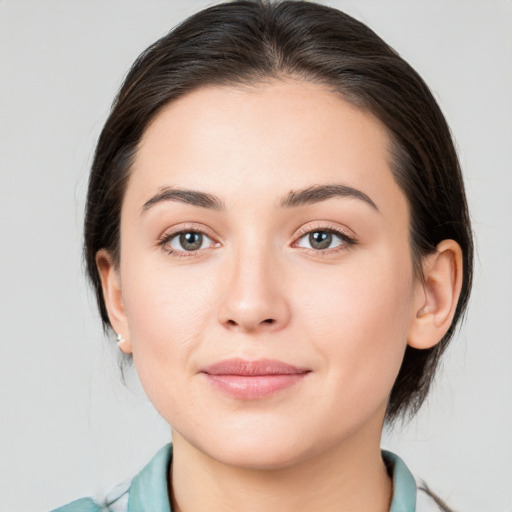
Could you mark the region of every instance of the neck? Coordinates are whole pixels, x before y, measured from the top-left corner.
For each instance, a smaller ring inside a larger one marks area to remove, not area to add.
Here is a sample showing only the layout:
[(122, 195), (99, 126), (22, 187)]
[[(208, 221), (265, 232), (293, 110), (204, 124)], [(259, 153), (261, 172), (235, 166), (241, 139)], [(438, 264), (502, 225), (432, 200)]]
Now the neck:
[(357, 443), (345, 442), (307, 460), (283, 468), (263, 470), (233, 467), (210, 457), (190, 444), (179, 433), (173, 432), (173, 461), (171, 470), (172, 494), (172, 512), (204, 512), (214, 510), (249, 512), (265, 510), (278, 510), (282, 512), (303, 512), (314, 510), (325, 512), (345, 512), (359, 510), (370, 512), (389, 512), (392, 495), (392, 484), (380, 454), (380, 431), (375, 442), (359, 439)]

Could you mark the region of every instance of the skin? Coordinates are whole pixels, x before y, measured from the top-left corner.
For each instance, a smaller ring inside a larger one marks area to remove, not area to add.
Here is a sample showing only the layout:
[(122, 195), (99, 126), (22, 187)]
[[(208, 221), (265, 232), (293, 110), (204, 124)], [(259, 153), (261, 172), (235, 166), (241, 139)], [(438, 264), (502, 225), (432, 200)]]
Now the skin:
[[(282, 79), (251, 88), (208, 87), (193, 92), (167, 106), (149, 126), (141, 142), (121, 210), (121, 264), (115, 268), (108, 253), (100, 250), (97, 259), (112, 327), (127, 340), (120, 348), (132, 356), (147, 396), (173, 429), (174, 455), (171, 476), (173, 509), (181, 512), (211, 510), (347, 511), (351, 510), (388, 511), (393, 488), (381, 458), (379, 444), (387, 401), (407, 344), (424, 349), (438, 342), (449, 327), (461, 285), (461, 252), (454, 241), (444, 241), (435, 253), (424, 259), (424, 280), (417, 279), (413, 271), (409, 241), (409, 210), (405, 196), (395, 182), (390, 169), (389, 137), (380, 122), (319, 85)], [(234, 356), (248, 360), (275, 359), (309, 370), (307, 376), (294, 385), (259, 400), (236, 399), (218, 391), (200, 371), (206, 366)], [(332, 197), (315, 203), (289, 207), (280, 205), (293, 191), (335, 183), (362, 192), (374, 205), (356, 196)], [(211, 193), (225, 206), (222, 210), (157, 198), (165, 186)], [(184, 251), (174, 233), (181, 230), (206, 232), (201, 250)], [(309, 232), (339, 230), (326, 250), (311, 246)]]

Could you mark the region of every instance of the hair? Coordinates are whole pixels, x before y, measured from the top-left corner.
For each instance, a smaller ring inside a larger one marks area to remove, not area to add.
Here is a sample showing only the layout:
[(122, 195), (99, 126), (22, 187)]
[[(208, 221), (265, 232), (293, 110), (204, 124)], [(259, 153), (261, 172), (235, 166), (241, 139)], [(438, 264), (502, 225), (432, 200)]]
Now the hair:
[(408, 346), (398, 375), (391, 392), (386, 415), (388, 423), (407, 413), (414, 414), (425, 400), (439, 362), (467, 305), (472, 281), (473, 246), (471, 229), (460, 165), (448, 125), (429, 88), (412, 67), (366, 25), (333, 8), (305, 1), (286, 1), (242, 0), (212, 6), (190, 17), (144, 51), (135, 61), (118, 93), (98, 141), (91, 169), (85, 216), (84, 249), (87, 271), (95, 293), (105, 330), (110, 328), (95, 257), (98, 250), (106, 249), (117, 266), (120, 259), (120, 214), (124, 195), (139, 143), (149, 124), (166, 105), (192, 91), (205, 86), (255, 86), (273, 79), (295, 79), (326, 85), (356, 107), (371, 114), (385, 126), (391, 139), (390, 164), (395, 180), (407, 198), (410, 212), (410, 245), (415, 272), (421, 277), (421, 258), (434, 251), (441, 240), (453, 239), (460, 245), (463, 255), (463, 283), (453, 322), (443, 339), (432, 348), (421, 350)]

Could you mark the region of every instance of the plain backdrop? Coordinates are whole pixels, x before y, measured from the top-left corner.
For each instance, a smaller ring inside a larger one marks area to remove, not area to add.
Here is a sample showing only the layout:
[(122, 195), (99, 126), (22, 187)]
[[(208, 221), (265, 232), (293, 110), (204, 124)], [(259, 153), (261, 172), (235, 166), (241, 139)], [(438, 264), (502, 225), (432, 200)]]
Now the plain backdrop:
[[(115, 343), (103, 336), (93, 300), (84, 279), (81, 258), (81, 230), (87, 176), (94, 145), (120, 82), (138, 53), (182, 19), (212, 2), (178, 0), (0, 0), (0, 510), (8, 512), (44, 511), (81, 496), (100, 494), (115, 484), (133, 475), (170, 436), (169, 429), (149, 404), (132, 373), (125, 388), (117, 368)], [(477, 244), (474, 292), (465, 325), (459, 332), (447, 354), (429, 401), (415, 420), (385, 436), (382, 445), (402, 455), (416, 476), (425, 479), (454, 509), (469, 512), (512, 512), (512, 2), (508, 0), (348, 0), (327, 2), (363, 20), (396, 49), (418, 70), (434, 91), (453, 130), (464, 171)]]

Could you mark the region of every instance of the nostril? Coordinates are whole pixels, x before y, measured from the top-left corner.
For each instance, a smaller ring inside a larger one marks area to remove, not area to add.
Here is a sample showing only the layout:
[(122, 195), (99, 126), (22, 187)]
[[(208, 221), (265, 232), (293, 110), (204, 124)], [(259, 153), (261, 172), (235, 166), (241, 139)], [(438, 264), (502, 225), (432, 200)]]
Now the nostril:
[(224, 325), (229, 328), (235, 329), (239, 329), (251, 331), (259, 329), (257, 327), (263, 328), (266, 326), (274, 328), (273, 327), (278, 324), (278, 320), (274, 318), (269, 318), (259, 321), (256, 319), (241, 319), (241, 321), (238, 321), (232, 318), (226, 320)]

